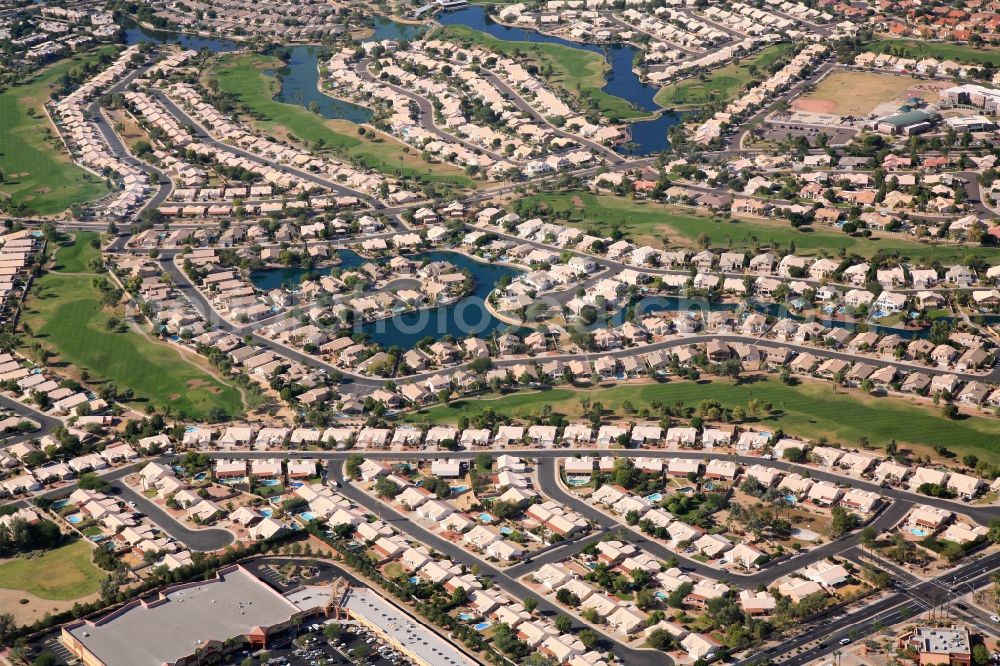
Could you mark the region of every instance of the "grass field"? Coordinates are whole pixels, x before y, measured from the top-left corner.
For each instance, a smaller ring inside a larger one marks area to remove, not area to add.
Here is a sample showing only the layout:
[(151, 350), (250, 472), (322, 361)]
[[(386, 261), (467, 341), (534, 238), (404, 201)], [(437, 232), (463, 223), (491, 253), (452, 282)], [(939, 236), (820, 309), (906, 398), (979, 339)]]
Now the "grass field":
[(43, 599), (56, 600), (72, 600), (87, 596), (99, 590), (104, 573), (91, 563), (92, 549), (86, 542), (79, 540), (46, 552), (37, 558), (27, 559), (13, 559), (0, 564), (0, 588), (20, 590), (33, 594)]
[(665, 107), (688, 107), (701, 105), (714, 101), (725, 101), (736, 97), (755, 76), (765, 74), (768, 67), (793, 48), (792, 43), (782, 43), (770, 46), (750, 57), (744, 59), (737, 64), (730, 64), (707, 73), (704, 80), (697, 77), (680, 81), (662, 88), (655, 98), (657, 103)]
[(0, 92), (0, 169), (5, 179), (0, 185), (0, 196), (8, 197), (16, 204), (24, 204), (30, 214), (51, 215), (61, 213), (75, 204), (81, 204), (103, 195), (107, 190), (103, 181), (74, 165), (46, 116), (43, 105), (49, 98), (52, 87), (66, 73), (80, 67), (83, 63), (96, 60), (101, 52), (114, 53), (116, 47), (106, 47), (92, 52), (63, 60), (43, 70), (28, 81)]
[(72, 243), (61, 247), (56, 251), (55, 258), (54, 270), (63, 273), (78, 273), (89, 272), (88, 264), (92, 259), (100, 257), (100, 252), (99, 248), (92, 247), (91, 242), (95, 239), (99, 239), (100, 235), (95, 232), (78, 232)]
[[(91, 275), (68, 274), (66, 269), (85, 259), (90, 247), (74, 252), (66, 247), (57, 251), (57, 266), (61, 261), (63, 273), (57, 269), (35, 280), (22, 319), (31, 326), (33, 335), (24, 337), (24, 344), (36, 341), (57, 355), (57, 362), (71, 365), (78, 372), (86, 368), (93, 381), (110, 381), (121, 390), (132, 388), (139, 408), (147, 401), (161, 409), (170, 408), (172, 414), (204, 419), (213, 408), (220, 408), (230, 415), (238, 415), (242, 409), (241, 393), (233, 386), (221, 380), (205, 367), (199, 357), (190, 358), (171, 346), (146, 337), (135, 329), (119, 332), (109, 329), (107, 322), (112, 317), (124, 318), (121, 306), (112, 311), (102, 306), (101, 293), (93, 284)], [(77, 242), (88, 243), (83, 233)]]
[(817, 85), (815, 90), (794, 100), (791, 106), (796, 109), (808, 112), (858, 116), (871, 114), (880, 104), (913, 96), (923, 98), (931, 102), (938, 101), (937, 90), (947, 85), (943, 83), (921, 81), (909, 76), (888, 74), (876, 72), (834, 71), (826, 76)]
[(673, 381), (668, 383), (631, 384), (596, 390), (554, 389), (543, 392), (523, 392), (502, 397), (454, 401), (448, 406), (439, 405), (405, 417), (410, 422), (453, 423), (462, 415), (471, 416), (489, 407), (502, 415), (521, 417), (540, 413), (542, 405), (550, 405), (553, 411), (574, 418), (581, 416), (580, 400), (585, 397), (624, 418), (622, 405), (627, 400), (638, 410), (656, 401), (669, 405), (679, 401), (693, 407), (703, 400), (717, 400), (726, 407), (746, 406), (751, 399), (770, 402), (776, 412), (755, 425), (769, 429), (781, 429), (787, 433), (815, 440), (824, 436), (831, 440), (855, 445), (863, 435), (874, 445), (881, 446), (894, 438), (900, 443), (920, 445), (943, 444), (959, 454), (972, 453), (991, 460), (1000, 454), (1000, 420), (989, 417), (970, 417), (953, 421), (942, 418), (940, 410), (913, 404), (898, 398), (872, 398), (857, 391), (835, 392), (829, 383), (809, 382), (789, 387), (769, 377), (741, 384), (719, 381)]
[(877, 53), (886, 52), (901, 56), (919, 59), (931, 57), (940, 60), (953, 60), (957, 62), (971, 64), (991, 64), (995, 66), (1000, 66), (1000, 48), (976, 48), (971, 46), (939, 42), (931, 42), (901, 39), (886, 39), (873, 42), (865, 46), (866, 51)]
[(437, 38), (459, 42), (468, 45), (478, 45), (492, 51), (512, 57), (520, 54), (537, 64), (540, 70), (551, 68), (552, 76), (544, 80), (573, 94), (592, 100), (598, 110), (607, 117), (627, 120), (648, 117), (650, 113), (636, 109), (625, 99), (606, 93), (602, 89), (606, 83), (605, 72), (608, 66), (606, 60), (600, 54), (585, 50), (557, 44), (501, 40), (466, 26), (450, 25), (433, 34)]
[(255, 126), (276, 134), (290, 134), (299, 140), (314, 143), (322, 139), (327, 147), (341, 157), (390, 175), (420, 178), (429, 181), (446, 183), (473, 188), (477, 183), (459, 167), (448, 164), (433, 164), (424, 161), (417, 151), (382, 133), (378, 133), (378, 140), (358, 134), (358, 125), (346, 120), (332, 120), (313, 113), (300, 106), (276, 101), (273, 97), (280, 83), (275, 79), (264, 74), (263, 70), (280, 68), (282, 63), (276, 58), (255, 54), (232, 54), (219, 57), (208, 77), (217, 80), (220, 91), (231, 94), (247, 105), (257, 117), (252, 121)]
[(888, 252), (896, 250), (914, 260), (956, 262), (973, 255), (982, 257), (991, 264), (1000, 263), (1000, 250), (979, 247), (971, 248), (949, 245), (932, 246), (895, 237), (875, 238), (857, 238), (820, 226), (795, 229), (783, 220), (754, 220), (713, 218), (702, 210), (577, 191), (530, 195), (526, 200), (538, 202), (557, 214), (556, 222), (567, 224), (599, 235), (609, 236), (615, 227), (621, 229), (627, 239), (660, 247), (692, 244), (703, 233), (707, 234), (713, 247), (748, 248), (755, 238), (762, 247), (773, 241), (784, 247), (794, 241), (797, 255), (816, 255), (822, 250), (834, 254), (840, 247), (869, 257), (881, 249)]

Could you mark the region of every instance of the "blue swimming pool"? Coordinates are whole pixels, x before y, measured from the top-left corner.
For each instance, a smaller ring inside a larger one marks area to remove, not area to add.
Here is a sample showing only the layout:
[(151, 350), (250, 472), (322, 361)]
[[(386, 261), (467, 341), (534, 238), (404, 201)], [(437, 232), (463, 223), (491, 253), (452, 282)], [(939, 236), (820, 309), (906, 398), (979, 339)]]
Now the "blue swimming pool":
[(420, 581), (419, 577), (415, 576), (413, 576), (408, 579), (410, 583), (414, 584), (418, 584)]
[(567, 482), (569, 485), (574, 487), (583, 486), (587, 484), (591, 481), (591, 477), (587, 476), (572, 476), (567, 478)]
[(473, 626), (474, 629), (478, 631), (483, 631), (490, 627), (492, 623), (488, 621), (483, 621)]
[(704, 489), (710, 491), (714, 490), (716, 488), (715, 487), (714, 483), (710, 482), (706, 482), (704, 485)]
[(644, 498), (650, 502), (657, 502), (662, 501), (663, 497), (662, 493), (657, 492), (649, 494)]
[(479, 514), (478, 519), (483, 523), (490, 523), (493, 521), (493, 517), (488, 513), (482, 512), (484, 513)]
[(793, 494), (789, 493), (784, 498), (787, 503), (791, 504), (795, 504), (798, 502), (798, 498)]
[(63, 500), (58, 500), (54, 502), (51, 506), (52, 509), (57, 510), (65, 507), (69, 505), (70, 501), (67, 499), (61, 499)]
[(509, 535), (513, 533), (513, 529), (509, 527), (500, 527), (499, 530), (502, 534)]
[(921, 537), (925, 537), (928, 533), (924, 530), (920, 528), (915, 527), (910, 529), (911, 534)]
[(661, 600), (665, 600), (668, 598), (668, 594), (662, 591), (658, 591), (654, 593), (656, 597)]
[(267, 479), (259, 481), (259, 485), (264, 486), (272, 487), (276, 486), (280, 486), (281, 484), (280, 480), (274, 479)]
[(192, 478), (196, 481), (201, 481), (206, 480), (207, 476), (206, 472), (199, 472)]
[(459, 620), (467, 622), (475, 619), (475, 615), (468, 613), (459, 613), (457, 617)]
[(79, 514), (75, 514), (68, 517), (67, 521), (73, 524), (77, 524), (82, 522), (82, 518)]
[(456, 494), (460, 494), (466, 492), (469, 488), (465, 485), (450, 486), (452, 493)]
[(265, 508), (260, 510), (261, 515), (268, 518), (272, 516), (273, 514), (273, 510), (268, 508)]
[(311, 521), (315, 519), (315, 515), (309, 511), (305, 511), (301, 513), (298, 516), (307, 521)]

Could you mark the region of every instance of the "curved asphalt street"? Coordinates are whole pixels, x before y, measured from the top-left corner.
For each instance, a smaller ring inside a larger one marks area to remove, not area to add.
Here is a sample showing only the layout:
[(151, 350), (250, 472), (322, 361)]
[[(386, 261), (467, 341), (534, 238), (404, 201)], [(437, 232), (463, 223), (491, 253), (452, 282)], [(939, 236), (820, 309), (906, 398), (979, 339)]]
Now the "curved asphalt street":
[(22, 441), (42, 437), (51, 433), (60, 426), (64, 425), (61, 420), (30, 407), (1, 394), (0, 397), (0, 406), (15, 413), (18, 417), (35, 422), (39, 428), (26, 433), (13, 433), (7, 436), (0, 436), (0, 449)]

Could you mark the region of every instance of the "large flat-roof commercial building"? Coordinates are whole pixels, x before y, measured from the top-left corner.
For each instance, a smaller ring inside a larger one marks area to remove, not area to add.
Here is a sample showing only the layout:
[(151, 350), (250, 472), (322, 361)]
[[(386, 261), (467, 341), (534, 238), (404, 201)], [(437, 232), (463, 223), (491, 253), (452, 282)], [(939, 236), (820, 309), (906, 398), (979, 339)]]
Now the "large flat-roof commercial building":
[(879, 119), (876, 124), (876, 130), (882, 133), (896, 135), (896, 134), (913, 135), (925, 132), (931, 129), (936, 120), (937, 115), (919, 110), (912, 110)]
[(350, 618), (372, 629), (396, 649), (401, 651), (419, 666), (475, 666), (478, 662), (466, 655), (446, 640), (427, 627), (413, 619), (398, 607), (369, 588), (352, 586), (344, 595), (341, 608), (347, 610)]
[(271, 588), (239, 564), (220, 569), (215, 579), (183, 584), (167, 588), (153, 601), (137, 600), (95, 621), (83, 620), (64, 625), (60, 641), (88, 666), (182, 666), (195, 663), (213, 653), (221, 653), (227, 640), (236, 638), (238, 644), (245, 642), (256, 648), (267, 647), (269, 639), (286, 632), (293, 620), (315, 612), (316, 608), (303, 609)]

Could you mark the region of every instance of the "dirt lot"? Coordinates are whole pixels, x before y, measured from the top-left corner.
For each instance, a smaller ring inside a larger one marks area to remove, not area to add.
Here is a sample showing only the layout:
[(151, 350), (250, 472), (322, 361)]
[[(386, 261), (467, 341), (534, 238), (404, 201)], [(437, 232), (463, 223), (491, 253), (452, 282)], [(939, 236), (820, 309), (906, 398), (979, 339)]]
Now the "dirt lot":
[[(0, 588), (0, 607), (5, 612), (12, 613), (18, 625), (29, 624), (44, 617), (48, 612), (53, 614), (70, 609), (76, 602), (85, 603), (95, 600), (100, 594), (96, 593), (79, 599), (69, 600), (52, 600), (42, 599), (30, 593), (18, 590)], [(27, 599), (29, 603), (25, 604), (20, 603), (20, 599)]]
[(918, 97), (928, 101), (938, 101), (938, 91), (947, 84), (943, 82), (919, 80), (910, 76), (873, 72), (835, 71), (818, 83), (815, 90), (794, 100), (791, 105), (793, 109), (807, 112), (857, 116), (865, 116), (874, 112), (877, 107), (884, 103), (897, 101), (902, 102), (909, 97)]

